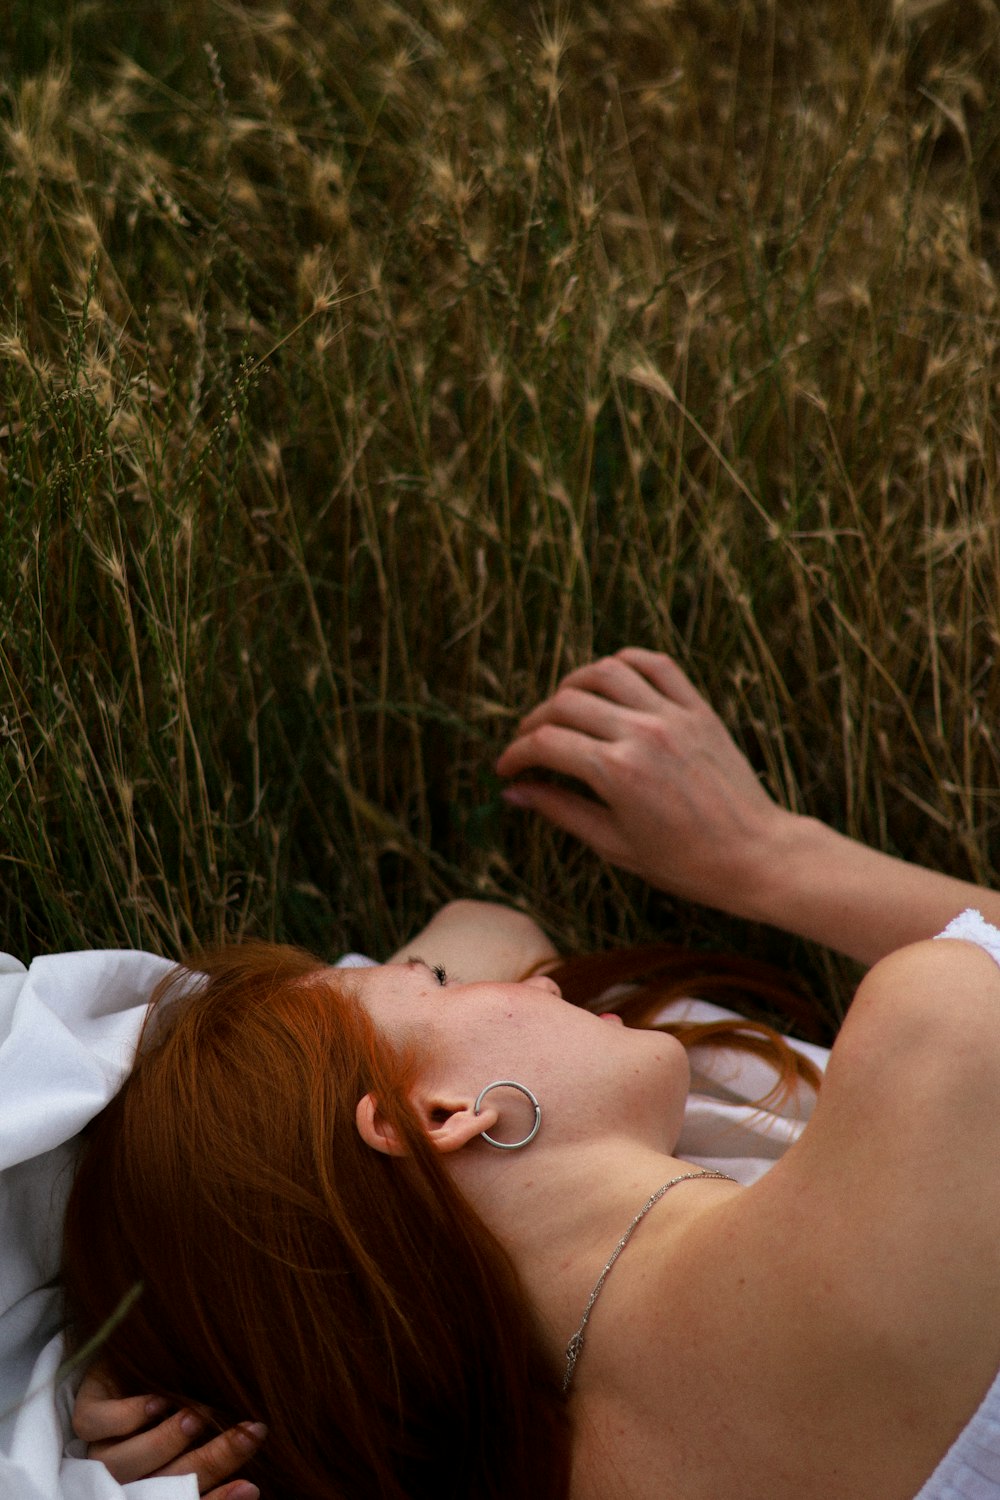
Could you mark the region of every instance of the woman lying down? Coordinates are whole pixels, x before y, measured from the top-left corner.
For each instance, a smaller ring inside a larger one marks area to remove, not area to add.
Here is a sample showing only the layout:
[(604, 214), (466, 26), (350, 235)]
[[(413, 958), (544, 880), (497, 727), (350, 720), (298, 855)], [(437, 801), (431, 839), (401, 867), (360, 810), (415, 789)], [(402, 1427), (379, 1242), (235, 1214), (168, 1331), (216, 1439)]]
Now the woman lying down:
[[(539, 813), (664, 890), (822, 942), (869, 965), (811, 1111), (817, 1052), (793, 1051), (742, 1024), (721, 1053), (674, 1002), (674, 1033), (622, 1025), (613, 1006), (650, 1013), (688, 977), (673, 955), (553, 970), (554, 953), (527, 918), (457, 903), (389, 964), (338, 968), (286, 949), (234, 948), (176, 972), (143, 955), (69, 955), (3, 980), (17, 986), (1, 1060), (26, 1102), (22, 1127), (0, 1073), (6, 1290), (2, 1300), (3, 1404), (41, 1387), (4, 1420), (0, 1495), (212, 1499), (521, 1496), (656, 1500), (929, 1500), (1000, 1495), (1000, 945), (998, 896), (879, 854), (772, 803), (718, 719), (668, 657), (633, 649), (575, 672), (527, 718), (499, 762), (512, 803)], [(67, 1142), (114, 1095), (87, 1133), (65, 1215), (63, 1274), (72, 1348), (102, 1336), (100, 1374), (81, 1389), (75, 1426), (106, 1466), (61, 1452), (70, 1396), (50, 1394), (61, 1353), (50, 1241), (74, 1155)], [(58, 964), (136, 963), (111, 1000), (68, 1022)], [(30, 1041), (52, 1104), (32, 1111), (22, 1064)], [(530, 779), (537, 768), (575, 776), (598, 800)], [(776, 998), (767, 978), (748, 972), (735, 987)], [(781, 1081), (770, 1118), (745, 1104)], [(135, 1066), (115, 1093), (154, 987)]]

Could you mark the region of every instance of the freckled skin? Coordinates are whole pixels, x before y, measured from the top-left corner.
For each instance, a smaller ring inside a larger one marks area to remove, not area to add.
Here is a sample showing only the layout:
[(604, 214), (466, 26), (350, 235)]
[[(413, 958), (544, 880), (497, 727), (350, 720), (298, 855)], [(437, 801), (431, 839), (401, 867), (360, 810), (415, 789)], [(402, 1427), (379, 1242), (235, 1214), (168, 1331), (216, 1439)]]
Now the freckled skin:
[(626, 1028), (616, 1015), (611, 1022), (563, 1001), (555, 982), (543, 975), (512, 983), (472, 982), (451, 979), (442, 985), (423, 961), (361, 969), (351, 978), (378, 1028), (402, 1044), (417, 1042), (432, 1077), (459, 1084), (475, 1097), (486, 1084), (498, 1078), (513, 1078), (531, 1088), (541, 1102), (547, 1130), (554, 1119), (579, 1118), (589, 1127), (621, 1128), (623, 1112), (635, 1110), (669, 1152), (680, 1131), (690, 1078), (687, 1056), (680, 1043), (659, 1033)]

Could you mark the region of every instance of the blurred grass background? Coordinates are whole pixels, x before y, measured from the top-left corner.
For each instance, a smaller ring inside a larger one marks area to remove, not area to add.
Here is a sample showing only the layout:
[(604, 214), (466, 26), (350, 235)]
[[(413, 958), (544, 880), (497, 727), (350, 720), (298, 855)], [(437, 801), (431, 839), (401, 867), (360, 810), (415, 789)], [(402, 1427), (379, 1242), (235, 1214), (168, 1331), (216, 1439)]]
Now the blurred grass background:
[(995, 879), (1000, 780), (998, 764), (1000, 532), (996, 409), (1000, 377), (1000, 14), (992, 0), (602, 0), (601, 5), (503, 0), (143, 0), (17, 0), (0, 56), (0, 575), (0, 897), (6, 945), (17, 953), (125, 943), (176, 955), (198, 942), (251, 932), (336, 951), (388, 952), (449, 896), (479, 895), (526, 905), (567, 948), (661, 936), (739, 947), (799, 968), (837, 1010), (851, 975), (826, 955), (652, 894), (501, 803), (491, 764), (519, 718), (569, 667), (630, 642), (671, 650), (716, 704), (776, 795), (875, 845), (986, 883)]

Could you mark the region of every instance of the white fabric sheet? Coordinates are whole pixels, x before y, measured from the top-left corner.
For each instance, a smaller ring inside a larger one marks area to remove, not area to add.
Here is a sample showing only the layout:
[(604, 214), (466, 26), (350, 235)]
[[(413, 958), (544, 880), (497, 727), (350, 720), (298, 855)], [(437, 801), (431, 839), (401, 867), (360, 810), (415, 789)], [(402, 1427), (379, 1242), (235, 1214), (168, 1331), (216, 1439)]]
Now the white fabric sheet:
[[(704, 1046), (691, 1048), (692, 1084), (676, 1155), (706, 1169), (722, 1171), (747, 1186), (759, 1179), (799, 1137), (812, 1112), (816, 1094), (808, 1084), (800, 1084), (787, 1099), (776, 1106), (761, 1108), (757, 1102), (769, 1093), (777, 1081), (776, 1069), (761, 1059), (730, 1049)], [(732, 1012), (702, 1000), (679, 1000), (664, 1008), (657, 1019), (701, 1022), (739, 1018)], [(789, 1045), (824, 1071), (829, 1055), (828, 1049), (788, 1037)]]
[(64, 1353), (60, 1329), (60, 1297), (52, 1282), (58, 1271), (61, 1219), (73, 1166), (73, 1138), (116, 1092), (129, 1066), (150, 992), (171, 966), (163, 960), (137, 951), (72, 953), (36, 959), (27, 971), (16, 959), (0, 954), (0, 1500), (197, 1500), (197, 1484), (192, 1476), (140, 1481), (120, 1486), (102, 1464), (82, 1458), (83, 1445), (71, 1438), (70, 1417), (74, 1378), (58, 1380)]

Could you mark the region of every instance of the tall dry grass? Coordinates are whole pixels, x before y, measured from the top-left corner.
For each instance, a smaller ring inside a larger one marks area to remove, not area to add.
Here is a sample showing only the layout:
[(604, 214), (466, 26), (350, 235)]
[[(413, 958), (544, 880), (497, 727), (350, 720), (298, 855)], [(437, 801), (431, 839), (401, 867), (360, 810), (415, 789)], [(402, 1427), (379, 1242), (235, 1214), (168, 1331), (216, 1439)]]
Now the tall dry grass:
[(348, 944), (386, 952), (448, 895), (479, 894), (527, 904), (567, 946), (670, 932), (797, 963), (837, 1000), (848, 977), (825, 957), (652, 896), (554, 833), (502, 811), (491, 763), (520, 714), (575, 663), (629, 641), (672, 650), (717, 704), (777, 795), (877, 845), (985, 882), (994, 878), (999, 818), (998, 497), (1000, 18), (989, 0), (787, 3), (783, 0), (621, 0), (526, 7), (511, 0), (274, 0), (117, 4), (19, 0), (1, 73), (3, 370), (0, 634), (3, 920), (13, 950), (130, 943), (174, 954), (200, 940), (255, 931), (333, 952)]

